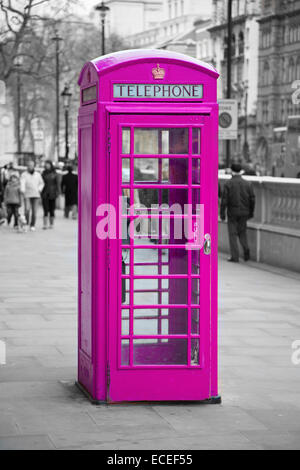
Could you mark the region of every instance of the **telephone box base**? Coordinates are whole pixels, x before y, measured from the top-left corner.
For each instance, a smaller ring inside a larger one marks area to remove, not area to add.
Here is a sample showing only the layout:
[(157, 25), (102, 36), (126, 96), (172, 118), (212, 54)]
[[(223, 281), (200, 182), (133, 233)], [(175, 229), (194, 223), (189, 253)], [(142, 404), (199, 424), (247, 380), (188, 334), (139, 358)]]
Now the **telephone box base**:
[(96, 405), (100, 405), (107, 404), (107, 402), (105, 401), (98, 400), (93, 398), (87, 390), (77, 381), (75, 383), (76, 387), (80, 390), (91, 403), (91, 404)]
[(215, 405), (222, 405), (222, 400), (221, 396), (212, 397), (208, 399), (204, 400), (196, 401), (157, 401), (153, 402), (149, 401), (125, 402), (113, 402), (94, 399), (86, 389), (77, 381), (74, 383), (77, 387), (93, 405), (110, 405), (108, 404), (115, 405), (129, 404), (136, 405), (146, 405), (144, 404), (150, 405), (152, 404), (157, 405), (158, 403), (163, 404), (178, 404), (178, 405), (190, 403), (191, 404)]
[(217, 396), (215, 397), (211, 397), (211, 398), (206, 400), (202, 402), (203, 404), (218, 405), (222, 404), (222, 400), (221, 396)]

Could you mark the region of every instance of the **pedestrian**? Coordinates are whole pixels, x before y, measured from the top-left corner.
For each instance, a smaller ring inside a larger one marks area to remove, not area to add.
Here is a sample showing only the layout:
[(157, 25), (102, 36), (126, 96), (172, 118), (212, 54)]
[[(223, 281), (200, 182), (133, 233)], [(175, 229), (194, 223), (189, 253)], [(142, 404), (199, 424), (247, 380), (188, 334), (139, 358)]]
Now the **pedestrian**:
[(44, 230), (48, 228), (48, 220), (50, 221), (49, 228), (53, 229), (54, 225), (55, 213), (56, 203), (56, 199), (59, 194), (59, 187), (58, 176), (52, 162), (49, 160), (45, 162), (45, 169), (42, 175), (44, 182), (44, 187), (41, 194), (44, 214), (43, 221), (43, 228)]
[(2, 169), (0, 169), (0, 207), (3, 202), (4, 198), (4, 186), (2, 178)]
[(14, 218), (14, 228), (18, 230), (19, 223), (18, 225), (19, 215), (19, 210), (22, 201), (21, 196), (20, 182), (18, 177), (16, 175), (12, 175), (6, 185), (4, 193), (4, 202), (6, 206), (7, 214), (7, 223), (9, 226), (13, 216)]
[(67, 170), (68, 170), (67, 174), (63, 176), (61, 186), (62, 193), (65, 195), (65, 218), (69, 218), (70, 211), (72, 211), (72, 218), (75, 219), (77, 218), (78, 196), (78, 177), (73, 171), (73, 167), (70, 165)]
[(2, 179), (2, 172), (1, 170), (0, 177), (0, 226), (4, 224), (6, 219), (5, 215), (4, 202), (4, 187)]
[(21, 191), (24, 197), (25, 215), (27, 225), (28, 227), (30, 223), (30, 230), (35, 232), (36, 219), (38, 204), (44, 185), (43, 179), (40, 173), (35, 170), (35, 164), (33, 161), (29, 161), (27, 168), (27, 171), (24, 172), (21, 177)]
[(234, 262), (239, 262), (239, 256), (238, 237), (244, 252), (244, 260), (247, 261), (250, 259), (250, 253), (247, 236), (247, 220), (251, 219), (254, 215), (255, 205), (255, 195), (251, 183), (242, 178), (242, 165), (235, 163), (231, 165), (232, 174), (232, 178), (228, 181), (225, 184), (222, 196), (221, 207), (221, 219), (225, 221), (227, 211), (228, 225), (228, 230), (230, 246), (231, 256), (227, 261)]
[(4, 187), (5, 189), (5, 187), (10, 179), (10, 178), (12, 175), (16, 175), (18, 178), (19, 176), (18, 170), (14, 167), (14, 163), (12, 162), (11, 162), (6, 165), (5, 166), (2, 172), (2, 183)]

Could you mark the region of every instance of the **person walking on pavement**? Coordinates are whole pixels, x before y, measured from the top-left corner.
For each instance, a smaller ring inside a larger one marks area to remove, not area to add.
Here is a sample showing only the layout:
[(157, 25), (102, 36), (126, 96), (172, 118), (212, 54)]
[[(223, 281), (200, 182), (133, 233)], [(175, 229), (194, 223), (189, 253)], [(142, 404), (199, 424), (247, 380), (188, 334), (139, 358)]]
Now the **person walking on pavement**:
[(5, 219), (4, 202), (4, 187), (2, 179), (2, 170), (0, 170), (0, 226), (4, 224), (5, 223)]
[(30, 223), (30, 226), (31, 231), (35, 231), (36, 218), (38, 206), (38, 202), (42, 191), (44, 186), (44, 182), (42, 177), (39, 172), (35, 171), (35, 164), (32, 160), (28, 164), (27, 171), (24, 172), (21, 177), (21, 191), (24, 197), (25, 212), (25, 216), (28, 227)]
[(19, 209), (21, 205), (22, 200), (21, 199), (21, 194), (20, 183), (19, 179), (16, 175), (12, 175), (9, 180), (5, 188), (4, 195), (4, 202), (6, 206), (7, 212), (7, 223), (9, 226), (13, 216), (14, 218), (14, 228), (18, 230), (19, 223), (18, 225), (19, 215)]
[(15, 163), (11, 162), (7, 164), (2, 171), (2, 175), (1, 176), (3, 187), (5, 188), (12, 175), (19, 177), (19, 174), (17, 169), (15, 169), (14, 164)]
[(230, 246), (231, 256), (227, 261), (234, 262), (239, 262), (239, 256), (238, 237), (244, 252), (244, 260), (247, 261), (250, 259), (250, 253), (247, 236), (247, 220), (251, 219), (254, 215), (255, 205), (255, 195), (251, 183), (242, 178), (242, 165), (235, 163), (231, 165), (232, 174), (232, 178), (225, 184), (222, 196), (221, 205), (221, 220), (225, 221), (227, 210), (228, 226), (228, 230)]
[(67, 174), (63, 176), (61, 186), (62, 193), (65, 195), (65, 218), (68, 218), (71, 210), (72, 212), (72, 219), (76, 219), (77, 215), (78, 199), (78, 177), (73, 171), (73, 167), (69, 165)]
[(50, 222), (49, 228), (53, 228), (54, 224), (56, 203), (56, 199), (59, 194), (59, 187), (58, 176), (52, 162), (49, 160), (45, 162), (45, 169), (42, 175), (44, 182), (44, 187), (41, 194), (44, 214), (43, 223), (43, 228), (44, 230), (48, 228), (48, 217)]

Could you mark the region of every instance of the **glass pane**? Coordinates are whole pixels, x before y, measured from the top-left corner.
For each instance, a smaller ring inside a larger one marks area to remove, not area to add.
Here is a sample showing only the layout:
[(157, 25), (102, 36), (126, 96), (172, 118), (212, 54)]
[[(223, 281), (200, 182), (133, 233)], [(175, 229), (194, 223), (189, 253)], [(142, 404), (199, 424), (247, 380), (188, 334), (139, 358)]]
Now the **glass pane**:
[(157, 280), (157, 287), (154, 287), (153, 280), (151, 279), (140, 279), (134, 281), (134, 305), (159, 305), (163, 304), (167, 305), (172, 304), (187, 304), (188, 300), (187, 292), (188, 290), (188, 283), (187, 279), (161, 279)]
[(140, 236), (141, 237), (135, 236), (134, 240), (134, 244), (135, 246), (142, 245), (154, 247), (159, 243), (165, 245), (169, 245), (170, 243), (169, 239), (164, 239), (160, 240), (157, 238), (154, 239), (150, 237), (146, 237)]
[(161, 314), (159, 313), (165, 311), (165, 309), (163, 308), (150, 308), (144, 309), (146, 308), (140, 308), (142, 309), (135, 308), (134, 311), (134, 318), (143, 318), (147, 317), (152, 318), (156, 318)]
[(128, 188), (123, 188), (122, 191), (122, 214), (124, 215), (129, 214), (130, 202), (130, 189)]
[(129, 219), (122, 219), (122, 244), (125, 245), (130, 245), (130, 240), (129, 227)]
[(192, 274), (196, 275), (200, 275), (200, 254), (199, 250), (192, 250)]
[(154, 275), (158, 274), (162, 275), (181, 274), (188, 274), (188, 251), (181, 248), (168, 248), (166, 249), (142, 249), (134, 250), (134, 275)]
[(134, 275), (158, 275), (158, 251), (156, 250), (140, 249), (142, 250), (134, 250)]
[(187, 309), (173, 308), (169, 309), (166, 308), (162, 309), (156, 309), (155, 311), (146, 309), (135, 309), (134, 314), (134, 335), (160, 335), (183, 334), (187, 334), (188, 325), (187, 316)]
[(174, 213), (178, 215), (184, 214), (185, 206), (183, 205), (188, 204), (188, 189), (168, 188), (158, 189), (146, 187), (146, 188), (134, 189), (134, 195), (135, 213), (148, 213), (147, 209), (151, 209), (153, 214), (163, 213)]
[(129, 249), (122, 249), (122, 274), (125, 275), (129, 275), (130, 266), (129, 261), (130, 263), (130, 258)]
[(169, 130), (169, 154), (188, 154), (189, 149), (188, 142), (189, 144), (188, 133), (188, 129), (186, 128), (175, 128)]
[[(124, 218), (122, 218), (121, 226), (122, 232), (122, 244), (125, 245), (129, 245), (130, 243), (130, 236), (129, 229), (130, 219)], [(122, 214), (124, 215), (128, 214), (129, 210), (129, 203), (130, 201), (129, 197), (126, 197), (125, 192), (130, 191), (126, 189), (124, 191), (123, 189), (122, 206)]]
[(130, 128), (122, 128), (122, 153), (125, 154), (130, 154)]
[(133, 361), (134, 365), (187, 365), (187, 340), (180, 338), (170, 338), (165, 340), (155, 339), (137, 339), (133, 341)]
[(129, 340), (126, 339), (121, 341), (121, 365), (124, 366), (129, 366)]
[(193, 365), (197, 366), (200, 364), (199, 343), (199, 339), (193, 338), (191, 340), (191, 365)]
[(188, 159), (178, 158), (171, 159), (164, 159), (165, 164), (164, 167), (165, 171), (163, 175), (165, 179), (164, 182), (170, 184), (188, 184)]
[(192, 326), (191, 330), (192, 334), (199, 335), (200, 333), (200, 310), (195, 308), (191, 310), (192, 318)]
[(122, 335), (129, 335), (129, 313), (130, 313), (129, 309), (122, 309)]
[(139, 183), (148, 182), (164, 184), (188, 184), (188, 159), (182, 158), (164, 159), (154, 158), (136, 158), (134, 161), (134, 183)]
[(193, 128), (192, 133), (192, 153), (195, 155), (199, 155), (201, 152), (201, 129), (199, 128)]
[(159, 166), (159, 159), (155, 158), (135, 158), (134, 161), (134, 183), (138, 183), (146, 181), (149, 182), (158, 182), (159, 178), (158, 170)]
[(129, 293), (130, 285), (130, 280), (128, 279), (122, 279), (122, 304), (127, 305), (129, 304), (130, 300), (130, 291)]
[(201, 160), (199, 159), (192, 159), (192, 184), (200, 184), (201, 182), (201, 175), (200, 170)]
[(170, 153), (169, 144), (169, 131), (167, 130), (162, 130), (161, 133), (161, 138), (162, 144), (161, 153), (164, 154), (168, 154)]
[(159, 141), (159, 129), (134, 128), (134, 154), (159, 154), (159, 149), (158, 145)]
[(150, 278), (152, 279), (137, 279), (134, 281), (135, 291), (141, 290), (145, 290), (145, 288), (148, 290), (158, 290), (158, 279), (154, 279)]
[(195, 214), (199, 214), (200, 216), (200, 187), (198, 190), (198, 188), (196, 189), (192, 189), (192, 213)]
[(200, 279), (196, 278), (195, 278), (193, 279), (192, 280), (192, 297), (191, 302), (196, 305), (199, 304), (200, 300)]
[(138, 155), (149, 154), (155, 155), (158, 154), (188, 154), (188, 128), (170, 128), (166, 129), (150, 128), (134, 128), (134, 153)]
[(128, 158), (123, 158), (122, 161), (122, 183), (125, 184), (130, 182), (130, 159)]
[(134, 234), (134, 245), (155, 245), (159, 243), (164, 245), (175, 244), (185, 244), (187, 241), (185, 234), (188, 234), (188, 219), (179, 218), (173, 219), (144, 218), (140, 217), (134, 220), (135, 231)]

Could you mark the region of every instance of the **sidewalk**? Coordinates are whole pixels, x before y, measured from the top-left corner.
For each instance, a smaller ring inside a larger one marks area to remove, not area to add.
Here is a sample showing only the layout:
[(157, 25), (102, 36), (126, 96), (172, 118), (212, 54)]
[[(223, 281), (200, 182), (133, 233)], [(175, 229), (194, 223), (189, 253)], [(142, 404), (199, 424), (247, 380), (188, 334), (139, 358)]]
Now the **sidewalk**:
[(0, 449), (259, 449), (300, 448), (300, 367), (292, 364), (292, 342), (300, 339), (299, 276), (266, 268), (260, 269), (254, 264), (230, 264), (220, 257), (220, 380), (223, 406), (186, 405), (132, 405), (92, 406), (75, 387), (77, 354), (76, 347), (77, 322), (76, 313), (76, 222), (63, 220), (59, 213), (56, 230), (43, 231), (39, 228), (35, 233), (19, 234), (0, 227), (0, 339), (5, 341), (7, 346), (7, 365), (0, 367)]

